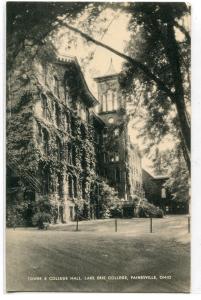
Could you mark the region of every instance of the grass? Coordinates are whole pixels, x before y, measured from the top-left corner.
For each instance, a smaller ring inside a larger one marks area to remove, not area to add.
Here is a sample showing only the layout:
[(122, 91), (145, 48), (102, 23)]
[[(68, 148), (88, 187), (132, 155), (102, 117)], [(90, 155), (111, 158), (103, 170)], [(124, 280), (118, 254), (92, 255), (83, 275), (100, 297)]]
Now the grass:
[[(7, 229), (7, 291), (56, 291), (109, 292), (189, 292), (190, 278), (190, 236), (187, 230), (187, 216), (175, 216), (162, 219), (153, 219), (153, 233), (149, 233), (149, 219), (118, 220), (118, 233), (114, 228), (114, 220), (106, 220), (83, 222), (79, 222), (79, 231), (75, 232), (75, 224), (55, 226), (46, 231), (42, 231), (35, 229)], [(155, 275), (158, 279), (130, 279), (134, 275)], [(57, 277), (61, 276), (68, 277), (68, 280), (50, 280), (52, 276)], [(28, 280), (28, 277), (41, 277), (41, 280)], [(160, 275), (171, 276), (171, 279), (160, 279)], [(120, 279), (114, 277), (111, 281), (107, 276), (125, 276)], [(97, 276), (105, 276), (105, 279), (97, 280)], [(92, 278), (84, 278), (87, 276)]]

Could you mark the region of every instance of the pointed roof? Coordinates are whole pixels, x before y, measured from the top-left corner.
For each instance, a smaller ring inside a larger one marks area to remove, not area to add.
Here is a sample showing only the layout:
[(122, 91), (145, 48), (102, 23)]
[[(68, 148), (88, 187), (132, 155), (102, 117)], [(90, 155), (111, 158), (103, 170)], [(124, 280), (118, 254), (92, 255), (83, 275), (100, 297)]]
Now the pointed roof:
[(106, 78), (112, 76), (117, 76), (119, 75), (117, 71), (116, 71), (114, 67), (112, 58), (111, 58), (109, 67), (107, 71), (104, 75), (94, 78), (95, 82), (97, 79), (99, 82), (99, 79), (104, 79), (106, 76)]
[(109, 67), (105, 75), (103, 76), (108, 76), (112, 75), (117, 74), (117, 73), (114, 67), (112, 58), (111, 58)]

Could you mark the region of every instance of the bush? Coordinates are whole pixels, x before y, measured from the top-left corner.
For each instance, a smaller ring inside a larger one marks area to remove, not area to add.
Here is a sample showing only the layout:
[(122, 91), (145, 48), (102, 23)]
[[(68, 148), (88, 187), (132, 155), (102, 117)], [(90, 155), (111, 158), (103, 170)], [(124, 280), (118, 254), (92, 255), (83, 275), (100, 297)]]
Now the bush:
[(33, 225), (38, 227), (38, 229), (43, 229), (45, 228), (45, 224), (43, 223), (50, 223), (51, 221), (51, 216), (52, 218), (51, 214), (43, 212), (38, 212), (33, 216), (32, 221)]
[(148, 218), (149, 217), (158, 218), (162, 218), (163, 216), (163, 211), (161, 209), (150, 203), (146, 200), (141, 200), (137, 208), (138, 214), (138, 216), (143, 218), (144, 217)]

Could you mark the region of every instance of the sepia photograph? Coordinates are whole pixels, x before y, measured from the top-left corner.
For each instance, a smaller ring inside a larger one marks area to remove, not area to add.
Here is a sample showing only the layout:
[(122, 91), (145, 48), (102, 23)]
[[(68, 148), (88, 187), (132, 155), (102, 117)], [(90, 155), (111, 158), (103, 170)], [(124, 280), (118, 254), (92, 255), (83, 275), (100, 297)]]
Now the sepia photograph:
[(190, 293), (191, 283), (191, 123), (191, 5), (185, 2), (48, 2), (7, 1), (6, 6), (6, 197), (5, 236), (6, 292), (76, 292), (149, 293)]

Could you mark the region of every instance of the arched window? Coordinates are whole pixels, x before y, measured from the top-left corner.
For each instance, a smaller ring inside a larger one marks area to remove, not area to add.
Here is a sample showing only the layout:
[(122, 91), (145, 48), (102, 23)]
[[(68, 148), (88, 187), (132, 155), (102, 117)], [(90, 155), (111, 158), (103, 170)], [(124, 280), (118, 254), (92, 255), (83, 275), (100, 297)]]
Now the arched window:
[(49, 143), (48, 145), (49, 139), (49, 135), (46, 129), (43, 128), (42, 130), (43, 138), (43, 142), (44, 152), (47, 156), (48, 155), (49, 149)]
[(58, 173), (58, 193), (61, 198), (63, 195), (63, 178), (60, 173), (59, 175)]
[(77, 197), (77, 180), (76, 176), (73, 176), (73, 196), (76, 197)]
[(41, 94), (41, 98), (42, 108), (42, 114), (45, 119), (49, 118), (48, 117), (48, 104), (47, 97), (43, 94)]
[(68, 195), (71, 197), (73, 197), (73, 186), (72, 177), (70, 174), (68, 177)]
[(118, 167), (116, 168), (115, 168), (114, 172), (115, 180), (116, 182), (120, 182), (120, 171)]
[(57, 159), (60, 161), (62, 158), (62, 147), (61, 142), (59, 138), (56, 139), (57, 149)]
[(117, 93), (115, 92), (113, 92), (113, 109), (116, 110), (118, 109), (118, 104), (117, 97)]
[(112, 92), (113, 91), (109, 90), (107, 96), (107, 111), (112, 111), (113, 109), (113, 105)]
[(76, 164), (76, 148), (73, 144), (72, 149), (72, 162), (75, 167)]
[(105, 93), (102, 98), (102, 111), (107, 111), (107, 99)]
[(72, 146), (69, 142), (68, 147), (68, 162), (71, 166), (72, 164)]
[(86, 197), (86, 181), (87, 180), (83, 179), (82, 184), (82, 198), (85, 199)]
[(86, 137), (86, 132), (85, 128), (83, 124), (81, 124), (80, 128), (82, 140), (84, 140)]
[(114, 136), (119, 136), (119, 129), (117, 127), (114, 131)]
[(56, 123), (58, 127), (60, 126), (61, 122), (61, 114), (59, 106), (56, 102), (55, 105), (55, 109)]
[(48, 169), (43, 169), (41, 173), (42, 173), (42, 178), (43, 186), (42, 184), (43, 188), (43, 194), (47, 194), (49, 193), (50, 185), (50, 174)]

